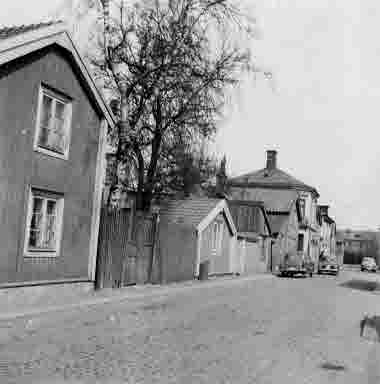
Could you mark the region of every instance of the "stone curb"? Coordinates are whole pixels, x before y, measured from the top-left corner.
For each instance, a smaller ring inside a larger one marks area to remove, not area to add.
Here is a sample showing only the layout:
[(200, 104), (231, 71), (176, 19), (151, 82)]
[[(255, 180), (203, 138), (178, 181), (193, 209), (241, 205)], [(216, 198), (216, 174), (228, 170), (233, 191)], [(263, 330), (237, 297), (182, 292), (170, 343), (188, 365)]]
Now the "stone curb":
[(134, 287), (127, 287), (121, 288), (122, 294), (116, 291), (114, 295), (107, 297), (87, 298), (75, 303), (53, 306), (41, 307), (28, 310), (5, 313), (0, 313), (0, 321), (29, 317), (67, 310), (84, 308), (85, 307), (116, 302), (120, 302), (128, 300), (136, 300), (146, 298), (152, 298), (169, 296), (180, 292), (184, 292), (196, 289), (210, 288), (219, 287), (232, 284), (240, 284), (245, 282), (265, 280), (277, 277), (271, 274), (260, 274), (240, 277), (228, 278), (215, 278), (202, 282), (195, 281), (178, 283), (174, 283), (166, 285), (146, 285)]

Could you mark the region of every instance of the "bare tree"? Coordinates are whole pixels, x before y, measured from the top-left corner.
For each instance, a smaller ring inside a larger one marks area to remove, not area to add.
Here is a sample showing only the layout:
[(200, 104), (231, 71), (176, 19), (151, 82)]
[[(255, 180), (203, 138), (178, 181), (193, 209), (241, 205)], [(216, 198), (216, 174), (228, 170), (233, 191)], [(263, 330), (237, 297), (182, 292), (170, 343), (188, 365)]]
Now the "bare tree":
[(205, 184), (216, 175), (217, 167), (217, 158), (206, 151), (203, 146), (189, 146), (188, 143), (182, 143), (180, 142), (169, 148), (162, 147), (160, 165), (157, 170), (157, 178), (159, 178), (159, 184), (165, 192), (173, 192), (171, 191), (182, 192), (186, 196), (196, 193), (207, 194), (207, 189)]
[[(256, 70), (252, 63), (250, 50), (240, 46), (236, 39), (236, 33), (248, 37), (252, 22), (247, 18), (228, 0), (140, 0), (131, 6), (119, 5), (118, 17), (110, 19), (104, 55), (94, 55), (91, 61), (97, 77), (102, 79), (105, 88), (124, 104), (119, 109), (120, 122), (116, 131), (109, 134), (114, 137), (117, 147), (115, 164), (122, 162), (129, 162), (134, 165), (137, 171), (137, 210), (149, 209), (153, 195), (162, 185), (159, 179), (163, 166), (170, 166), (170, 159), (177, 145), (185, 143), (190, 147), (201, 140), (213, 137), (225, 100), (227, 89), (239, 81), (242, 71)], [(117, 184), (114, 179), (112, 188)]]

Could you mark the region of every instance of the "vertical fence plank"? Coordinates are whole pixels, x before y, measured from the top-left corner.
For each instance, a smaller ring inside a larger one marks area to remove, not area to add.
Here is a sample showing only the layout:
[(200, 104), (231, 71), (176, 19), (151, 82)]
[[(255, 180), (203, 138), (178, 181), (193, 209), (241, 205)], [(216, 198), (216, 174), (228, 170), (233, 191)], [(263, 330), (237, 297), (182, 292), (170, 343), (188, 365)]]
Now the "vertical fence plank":
[(156, 215), (138, 213), (140, 214), (135, 215), (132, 209), (109, 210), (103, 206), (101, 213), (99, 233), (98, 253), (96, 275), (96, 288), (118, 287), (135, 283), (146, 283), (152, 281), (152, 274), (154, 259), (154, 248), (157, 236), (157, 229)]

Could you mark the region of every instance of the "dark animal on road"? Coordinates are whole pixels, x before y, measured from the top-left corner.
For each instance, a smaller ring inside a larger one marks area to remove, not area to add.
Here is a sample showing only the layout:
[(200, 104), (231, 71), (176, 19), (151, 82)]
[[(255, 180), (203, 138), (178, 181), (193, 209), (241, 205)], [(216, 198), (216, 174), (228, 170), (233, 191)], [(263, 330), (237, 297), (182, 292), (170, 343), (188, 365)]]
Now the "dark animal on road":
[(373, 315), (375, 316), (370, 317), (366, 314), (363, 319), (360, 322), (360, 336), (362, 337), (364, 333), (364, 330), (366, 327), (374, 329), (376, 331), (378, 338), (379, 343), (380, 341), (380, 316)]

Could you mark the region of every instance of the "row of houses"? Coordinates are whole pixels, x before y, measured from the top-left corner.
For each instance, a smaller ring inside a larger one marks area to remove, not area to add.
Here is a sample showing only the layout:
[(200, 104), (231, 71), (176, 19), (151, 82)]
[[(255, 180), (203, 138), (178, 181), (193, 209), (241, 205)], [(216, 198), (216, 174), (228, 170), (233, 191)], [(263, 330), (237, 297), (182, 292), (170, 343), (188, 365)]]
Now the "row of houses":
[[(321, 255), (332, 258), (339, 256), (336, 252), (336, 223), (329, 215), (328, 205), (318, 205), (319, 192), (315, 188), (305, 184), (277, 167), (277, 152), (270, 149), (267, 153), (266, 166), (262, 169), (217, 183), (226, 186), (218, 193), (224, 197), (220, 199), (203, 196), (193, 196), (182, 200), (178, 199), (162, 204), (160, 212), (162, 219), (160, 225), (161, 231), (170, 227), (171, 238), (165, 236), (164, 247), (161, 257), (167, 260), (167, 265), (181, 254), (184, 259), (190, 260), (195, 266), (187, 278), (198, 276), (201, 263), (209, 261), (211, 275), (230, 273), (234, 274), (276, 272), (285, 255), (296, 254), (305, 259), (313, 259), (316, 272)], [(184, 240), (172, 247), (165, 243), (173, 243), (172, 239), (176, 238), (176, 231), (181, 232), (185, 226), (193, 229), (197, 236), (193, 239), (195, 254), (188, 254), (180, 250)], [(175, 262), (171, 266), (171, 276), (175, 279)], [(343, 260), (339, 258), (337, 263), (342, 264)]]
[[(110, 248), (99, 245), (99, 233), (102, 229), (101, 215), (106, 163), (105, 154), (107, 131), (117, 123), (110, 109), (97, 89), (90, 73), (63, 24), (58, 22), (0, 29), (0, 254), (0, 287), (8, 287), (73, 283), (94, 284), (100, 266), (101, 250)], [(275, 272), (284, 254), (296, 252), (309, 256), (317, 261), (321, 252), (335, 254), (335, 222), (328, 216), (328, 206), (318, 206), (319, 193), (316, 188), (308, 186), (277, 167), (277, 151), (268, 150), (266, 166), (262, 169), (231, 179), (222, 174), (225, 191), (214, 196), (191, 196), (185, 199), (173, 199), (162, 202), (151, 230), (143, 232), (151, 239), (152, 249), (145, 264), (148, 273), (140, 273), (141, 279), (131, 277), (130, 265), (138, 265), (139, 252), (120, 241), (116, 253), (128, 281), (137, 282), (157, 281), (162, 282), (190, 279), (199, 276), (200, 266), (208, 261), (210, 274), (237, 274)], [(125, 233), (123, 228), (116, 230), (113, 226), (108, 234)], [(126, 256), (120, 257), (120, 249), (125, 249)]]
[(295, 178), (277, 166), (277, 151), (268, 149), (265, 167), (256, 171), (233, 178), (228, 181), (228, 190), (231, 200), (238, 199), (251, 202), (255, 201), (263, 204), (268, 217), (272, 240), (271, 259), (267, 261), (268, 267), (272, 272), (276, 272), (281, 262), (286, 254), (298, 254), (302, 257), (312, 258), (317, 269), (318, 262), (321, 255), (336, 257), (335, 247), (336, 225), (334, 220), (330, 217), (328, 212), (329, 206), (318, 204), (319, 193), (315, 187), (310, 186)]

